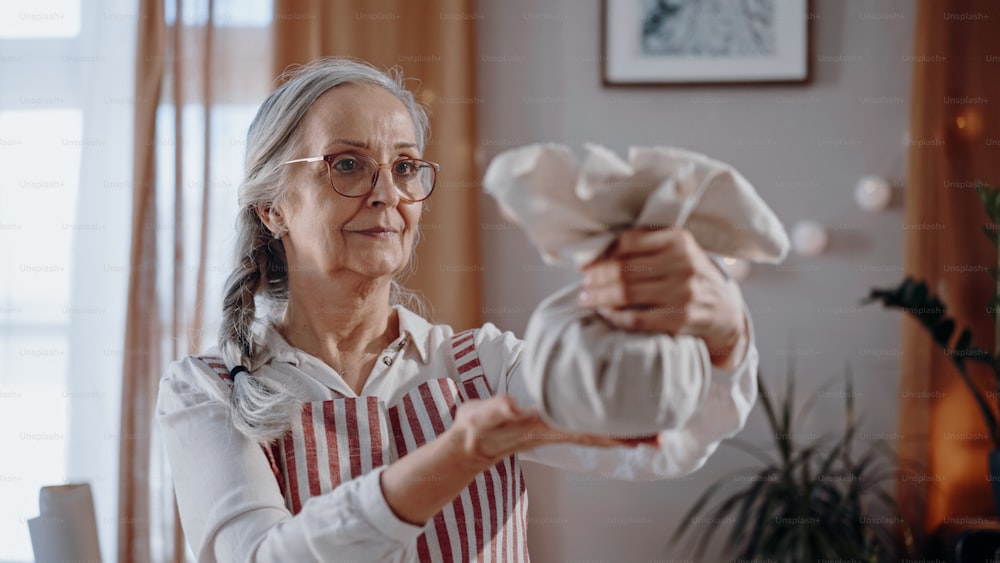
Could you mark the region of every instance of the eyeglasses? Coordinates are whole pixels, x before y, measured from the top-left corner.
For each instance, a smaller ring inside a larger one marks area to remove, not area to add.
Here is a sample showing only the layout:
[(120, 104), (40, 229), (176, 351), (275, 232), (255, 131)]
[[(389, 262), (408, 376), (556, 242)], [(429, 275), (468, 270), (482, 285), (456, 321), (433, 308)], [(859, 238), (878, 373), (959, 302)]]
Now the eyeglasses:
[(286, 161), (281, 165), (303, 162), (314, 162), (325, 161), (331, 186), (340, 195), (353, 198), (366, 196), (374, 190), (381, 168), (386, 167), (391, 170), (394, 184), (402, 200), (409, 203), (423, 201), (430, 196), (435, 186), (437, 173), (440, 168), (440, 164), (413, 158), (403, 158), (388, 164), (381, 164), (372, 158), (362, 155), (346, 153), (303, 158)]

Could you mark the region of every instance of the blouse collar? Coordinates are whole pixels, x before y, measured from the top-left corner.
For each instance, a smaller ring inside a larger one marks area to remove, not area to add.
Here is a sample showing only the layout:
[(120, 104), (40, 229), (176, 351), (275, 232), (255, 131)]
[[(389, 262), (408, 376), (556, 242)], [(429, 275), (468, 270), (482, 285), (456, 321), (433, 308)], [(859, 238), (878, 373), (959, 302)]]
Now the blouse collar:
[[(429, 355), (430, 335), (432, 326), (427, 320), (401, 305), (392, 306), (397, 312), (399, 334), (405, 341), (404, 346), (416, 351), (422, 363), (427, 364)], [(289, 344), (277, 329), (273, 322), (267, 322), (263, 327), (261, 337), (266, 346), (267, 350), (264, 354), (259, 355), (253, 369), (274, 361), (298, 366), (302, 360), (305, 352)]]

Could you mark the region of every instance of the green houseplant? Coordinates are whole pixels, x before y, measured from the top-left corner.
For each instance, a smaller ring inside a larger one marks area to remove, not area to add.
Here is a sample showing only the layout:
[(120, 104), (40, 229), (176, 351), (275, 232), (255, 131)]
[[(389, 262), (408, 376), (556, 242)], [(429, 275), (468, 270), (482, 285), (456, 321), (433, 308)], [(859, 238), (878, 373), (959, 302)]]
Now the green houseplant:
[[(956, 336), (957, 324), (954, 318), (948, 316), (945, 304), (929, 290), (927, 283), (907, 277), (897, 287), (884, 289), (874, 288), (862, 303), (880, 302), (885, 307), (903, 310), (923, 326), (955, 367), (964, 384), (972, 395), (984, 420), (992, 446), (988, 461), (996, 508), (1000, 514), (1000, 429), (997, 424), (1000, 419), (1000, 310), (1000, 274), (993, 268), (994, 290), (989, 299), (987, 309), (993, 314), (996, 328), (993, 353), (973, 345), (973, 335), (970, 329), (964, 327)], [(976, 189), (991, 224), (983, 227), (983, 231), (1000, 253), (1000, 240), (994, 227), (1000, 224), (1000, 191), (978, 184)], [(969, 361), (986, 365), (992, 373), (994, 388), (986, 392), (970, 376), (968, 366)]]
[[(893, 479), (893, 469), (882, 448), (873, 443), (858, 457), (853, 450), (857, 428), (851, 379), (848, 372), (845, 385), (845, 426), (840, 436), (822, 436), (804, 445), (795, 439), (794, 430), (811, 405), (812, 399), (796, 413), (794, 403), (794, 372), (790, 364), (785, 396), (777, 403), (761, 378), (759, 396), (776, 454), (737, 440), (726, 442), (749, 453), (762, 462), (759, 468), (735, 472), (716, 481), (695, 502), (670, 540), (671, 545), (686, 536), (695, 536), (695, 560), (703, 560), (705, 549), (718, 530), (718, 526), (700, 526), (697, 532), (694, 523), (735, 521), (728, 535), (729, 556), (742, 560), (811, 561), (830, 559), (877, 562), (891, 560), (897, 550), (892, 531), (893, 524), (904, 524), (897, 514), (892, 496), (882, 488), (882, 483)], [(877, 513), (894, 515), (888, 518), (876, 516), (876, 506), (883, 509)], [(737, 490), (726, 494), (735, 485)]]

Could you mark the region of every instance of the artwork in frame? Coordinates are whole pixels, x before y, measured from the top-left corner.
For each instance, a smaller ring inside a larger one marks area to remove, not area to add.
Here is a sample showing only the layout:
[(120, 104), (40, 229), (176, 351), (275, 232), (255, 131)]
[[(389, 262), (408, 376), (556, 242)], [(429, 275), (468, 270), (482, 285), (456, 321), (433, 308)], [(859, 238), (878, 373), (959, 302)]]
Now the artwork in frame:
[(684, 84), (782, 82), (808, 82), (808, 0), (603, 0), (603, 50), (604, 82), (609, 85), (640, 84)]

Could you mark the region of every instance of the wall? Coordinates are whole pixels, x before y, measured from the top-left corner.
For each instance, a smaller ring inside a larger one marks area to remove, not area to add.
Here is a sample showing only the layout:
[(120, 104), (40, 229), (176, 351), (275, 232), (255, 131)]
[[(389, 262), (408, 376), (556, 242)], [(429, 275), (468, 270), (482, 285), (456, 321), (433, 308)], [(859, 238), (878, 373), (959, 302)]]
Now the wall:
[[(840, 428), (845, 393), (839, 385), (847, 365), (854, 375), (857, 407), (864, 416), (860, 445), (893, 439), (900, 396), (898, 392), (899, 314), (857, 304), (872, 286), (893, 286), (902, 275), (903, 230), (901, 193), (905, 162), (914, 4), (903, 0), (812, 2), (812, 82), (791, 86), (607, 88), (600, 83), (600, 5), (597, 1), (559, 0), (478, 1), (476, 5), (479, 57), (479, 143), (483, 167), (490, 157), (511, 146), (540, 141), (558, 141), (580, 150), (585, 142), (597, 142), (622, 153), (632, 144), (670, 144), (701, 151), (734, 165), (749, 179), (788, 227), (807, 217), (826, 224), (832, 237), (827, 253), (815, 258), (791, 257), (781, 266), (756, 266), (742, 286), (756, 329), (762, 376), (773, 388), (782, 385), (787, 363), (795, 363), (800, 399), (817, 392), (814, 409), (797, 431), (803, 440)], [(532, 466), (526, 468), (531, 492), (530, 548), (538, 561), (586, 560), (633, 561), (683, 557), (684, 550), (665, 548), (682, 515), (705, 486), (734, 469), (753, 465), (752, 457), (724, 445), (702, 470), (677, 482), (619, 483)], [(485, 318), (521, 334), (535, 303), (576, 276), (543, 265), (522, 234), (500, 218), (491, 199), (482, 198)], [(852, 189), (861, 176), (873, 172), (896, 182), (892, 209), (871, 215), (856, 208)], [(769, 439), (758, 407), (741, 439), (763, 446)]]

